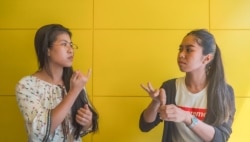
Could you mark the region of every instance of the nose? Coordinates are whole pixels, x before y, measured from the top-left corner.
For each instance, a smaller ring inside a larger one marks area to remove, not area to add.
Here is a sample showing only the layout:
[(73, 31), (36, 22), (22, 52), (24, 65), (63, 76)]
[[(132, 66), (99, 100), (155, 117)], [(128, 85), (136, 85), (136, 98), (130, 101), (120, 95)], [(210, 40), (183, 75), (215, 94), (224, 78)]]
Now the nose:
[(74, 52), (74, 48), (70, 47), (72, 46), (67, 46), (67, 50), (69, 53), (73, 53)]
[(178, 56), (180, 57), (178, 58), (185, 58), (185, 54), (184, 51), (180, 51)]

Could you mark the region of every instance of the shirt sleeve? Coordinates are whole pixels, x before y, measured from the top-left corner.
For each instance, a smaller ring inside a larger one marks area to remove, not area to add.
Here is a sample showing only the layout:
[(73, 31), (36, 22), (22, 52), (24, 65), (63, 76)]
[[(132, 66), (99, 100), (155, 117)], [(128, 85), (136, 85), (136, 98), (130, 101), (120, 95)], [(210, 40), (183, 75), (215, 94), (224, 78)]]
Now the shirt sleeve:
[(153, 122), (149, 122), (151, 123), (145, 121), (143, 117), (143, 112), (140, 116), (139, 123), (139, 127), (142, 132), (148, 132), (149, 131), (159, 124), (161, 121), (159, 118), (159, 114), (157, 114), (156, 118)]
[[(175, 84), (175, 80), (177, 79), (173, 78), (175, 79), (168, 80), (164, 82), (163, 83), (160, 88), (164, 88), (166, 92), (167, 98), (168, 98), (166, 104), (175, 104), (174, 100), (175, 98), (176, 89)], [(139, 123), (139, 127), (141, 131), (146, 132), (150, 131), (152, 129), (156, 126), (161, 122), (162, 122), (162, 121), (159, 116), (159, 114), (158, 112), (154, 121), (150, 123), (146, 122), (143, 117), (143, 111), (140, 116)], [(167, 129), (169, 128), (165, 128), (163, 129)]]
[(26, 79), (20, 80), (16, 87), (16, 97), (19, 108), (25, 121), (27, 133), (28, 133), (29, 140), (38, 140), (43, 141), (49, 137), (51, 125), (51, 121), (50, 117), (51, 113), (50, 114), (51, 110), (46, 108), (41, 105), (41, 98), (38, 89), (32, 84), (31, 80)]
[(235, 110), (236, 112), (235, 103), (234, 92), (232, 87), (230, 86), (228, 86), (230, 94), (231, 100), (232, 100), (231, 104), (232, 108), (228, 121), (219, 126), (214, 127), (215, 131), (215, 133), (214, 137), (212, 141), (215, 142), (224, 142), (228, 141), (229, 138), (232, 132), (232, 125), (234, 120)]

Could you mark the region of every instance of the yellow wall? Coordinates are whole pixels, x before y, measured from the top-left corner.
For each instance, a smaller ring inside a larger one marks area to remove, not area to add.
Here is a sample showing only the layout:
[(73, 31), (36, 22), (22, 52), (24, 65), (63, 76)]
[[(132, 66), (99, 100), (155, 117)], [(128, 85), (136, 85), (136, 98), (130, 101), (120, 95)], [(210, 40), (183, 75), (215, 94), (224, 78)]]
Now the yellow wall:
[(73, 68), (86, 72), (88, 68), (92, 68), (92, 77), (87, 86), (88, 92), (100, 115), (100, 129), (98, 133), (83, 138), (85, 142), (160, 142), (162, 134), (162, 125), (148, 133), (140, 132), (138, 126), (139, 116), (142, 110), (150, 101), (146, 93), (140, 88), (139, 84), (151, 81), (155, 87), (159, 87), (164, 80), (184, 75), (177, 69), (176, 56), (179, 43), (185, 34), (189, 31), (196, 28), (207, 28), (214, 34), (222, 51), (227, 79), (234, 88), (236, 97), (236, 104), (237, 110), (230, 142), (245, 142), (249, 140), (250, 124), (250, 73), (250, 55), (250, 17), (250, 1), (246, 0), (175, 0), (58, 0), (0, 0), (0, 63), (1, 67), (0, 80), (0, 141), (9, 142), (17, 141), (22, 142), (27, 141), (23, 121), (16, 104), (15, 95), (15, 85), (20, 78), (34, 72), (37, 67), (37, 63), (34, 51), (33, 40), (36, 29), (44, 24), (53, 23), (60, 23), (71, 29), (73, 33), (73, 41), (81, 47), (76, 51), (76, 56)]

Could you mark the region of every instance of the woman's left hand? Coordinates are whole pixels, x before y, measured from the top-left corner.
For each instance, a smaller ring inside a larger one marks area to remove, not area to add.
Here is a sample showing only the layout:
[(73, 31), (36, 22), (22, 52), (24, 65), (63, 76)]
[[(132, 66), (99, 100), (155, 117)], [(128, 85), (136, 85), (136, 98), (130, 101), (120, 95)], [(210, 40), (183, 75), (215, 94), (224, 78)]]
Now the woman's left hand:
[(171, 105), (164, 105), (160, 106), (159, 110), (160, 116), (161, 119), (167, 121), (179, 122), (183, 122), (186, 121), (187, 117), (188, 114), (186, 113), (190, 113), (185, 111), (173, 104), (169, 104)]
[(91, 125), (92, 127), (92, 113), (90, 109), (89, 108), (88, 104), (85, 104), (84, 107), (83, 107), (79, 109), (78, 110), (76, 116), (76, 122), (85, 127), (84, 128), (84, 129), (88, 129)]

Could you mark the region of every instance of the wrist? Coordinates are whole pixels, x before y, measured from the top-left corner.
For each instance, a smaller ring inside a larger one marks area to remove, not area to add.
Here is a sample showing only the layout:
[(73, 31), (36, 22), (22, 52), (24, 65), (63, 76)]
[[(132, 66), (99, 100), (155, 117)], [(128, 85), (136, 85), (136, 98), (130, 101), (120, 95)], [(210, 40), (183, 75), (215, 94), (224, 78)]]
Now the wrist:
[(192, 121), (191, 120), (193, 116), (190, 112), (186, 112), (186, 116), (184, 120), (185, 125), (188, 125), (186, 126), (191, 125)]
[(75, 89), (71, 89), (71, 87), (68, 93), (74, 95), (74, 96), (78, 96), (81, 90)]
[(158, 108), (160, 107), (160, 102), (156, 101), (157, 100), (152, 100), (151, 105), (156, 109), (157, 109), (158, 112)]
[(92, 130), (92, 127), (94, 126), (90, 125), (87, 127), (83, 127), (83, 131), (88, 131)]
[(197, 125), (199, 121), (198, 118), (192, 115), (191, 120), (190, 118), (190, 123), (185, 124), (191, 129)]
[(152, 99), (152, 104), (156, 105), (160, 105), (160, 102), (156, 100)]

